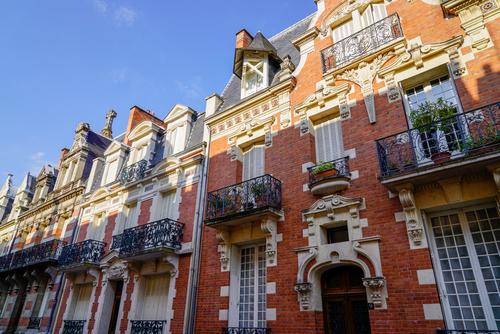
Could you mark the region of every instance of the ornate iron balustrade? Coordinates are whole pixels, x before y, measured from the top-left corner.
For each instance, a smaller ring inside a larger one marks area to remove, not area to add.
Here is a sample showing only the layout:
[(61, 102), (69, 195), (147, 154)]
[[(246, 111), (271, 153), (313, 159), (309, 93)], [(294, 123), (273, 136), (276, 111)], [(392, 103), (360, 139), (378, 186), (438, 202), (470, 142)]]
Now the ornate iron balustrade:
[(59, 266), (64, 267), (68, 267), (77, 265), (92, 264), (97, 265), (102, 257), (104, 253), (105, 243), (100, 241), (92, 240), (85, 240), (85, 241), (65, 246), (62, 250), (61, 255), (59, 258)]
[(121, 248), (122, 238), (123, 240), (123, 234), (119, 234), (112, 237), (111, 251), (112, 250), (116, 250)]
[(11, 265), (12, 258), (12, 254), (6, 254), (8, 255), (1, 256), (0, 259), (0, 272), (9, 270)]
[(500, 140), (500, 102), (443, 119), (438, 122), (430, 123), (419, 128), (412, 129), (377, 140), (376, 144), (382, 177), (391, 177), (413, 171), (422, 167), (440, 165), (455, 157), (464, 159), (470, 156), (480, 155), (498, 151)]
[(229, 327), (227, 328), (223, 328), (222, 334), (270, 334), (272, 329), (268, 328), (245, 328), (233, 327)]
[(347, 64), (359, 57), (369, 55), (381, 47), (399, 38), (403, 37), (403, 32), (400, 24), (399, 15), (393, 14), (379, 21), (378, 21), (362, 30), (343, 39), (326, 48), (321, 51), (321, 57), (323, 72), (324, 73)]
[(184, 224), (167, 218), (161, 220), (155, 221), (144, 225), (140, 225), (132, 228), (125, 229), (123, 233), (121, 245), (119, 253), (120, 257), (128, 257), (137, 255), (160, 248), (168, 248), (176, 250), (180, 249), (183, 233)]
[(162, 334), (163, 332), (163, 328), (166, 321), (162, 320), (131, 320), (132, 326), (131, 330), (131, 334)]
[(437, 329), (436, 332), (438, 334), (500, 334), (500, 331), (498, 330), (451, 330)]
[(60, 255), (65, 242), (61, 240), (51, 240), (22, 250), (15, 253), (14, 252), (11, 267), (12, 269), (24, 267), (41, 263), (53, 261), (57, 261)]
[(349, 178), (350, 174), (348, 161), (349, 157), (345, 157), (327, 162), (322, 162), (312, 167), (308, 167), (309, 177), (309, 185), (316, 183), (325, 179), (340, 177)]
[(141, 160), (129, 166), (124, 167), (121, 171), (118, 178), (121, 184), (124, 185), (128, 183), (140, 180), (144, 178), (148, 162), (145, 160)]
[(83, 334), (83, 331), (86, 320), (64, 320), (64, 324), (62, 334)]
[(280, 210), (282, 206), (282, 202), (281, 181), (267, 174), (249, 180), (208, 193), (206, 223), (211, 223), (217, 220), (228, 218), (237, 215), (254, 213), (254, 212), (271, 208)]
[(30, 317), (29, 322), (27, 328), (28, 329), (39, 329), (40, 327), (41, 319), (43, 318), (39, 317)]

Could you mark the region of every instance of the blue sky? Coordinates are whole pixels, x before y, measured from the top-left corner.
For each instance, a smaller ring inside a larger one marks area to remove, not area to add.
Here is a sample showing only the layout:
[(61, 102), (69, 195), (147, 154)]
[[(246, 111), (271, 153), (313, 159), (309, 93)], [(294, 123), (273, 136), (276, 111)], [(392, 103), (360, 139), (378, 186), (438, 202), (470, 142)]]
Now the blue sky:
[(221, 92), (231, 73), (236, 32), (243, 28), (254, 34), (260, 29), (268, 38), (315, 11), (314, 0), (232, 0), (193, 1), (151, 0), (122, 1), (104, 0), (40, 0), (13, 1), (0, 1), (0, 10), (3, 14), (0, 23), (0, 72), (2, 76), (0, 83), (0, 179), (2, 183), (7, 173), (14, 173), (14, 183), (18, 184), (25, 172), (37, 173), (45, 162), (56, 163), (62, 147), (71, 146), (74, 130), (80, 121), (88, 122), (95, 131), (102, 128), (106, 111), (112, 108), (119, 113), (114, 125), (115, 135), (125, 129), (129, 109), (133, 104), (153, 111), (163, 118), (175, 103), (186, 104), (199, 111), (204, 110), (204, 98), (214, 92)]

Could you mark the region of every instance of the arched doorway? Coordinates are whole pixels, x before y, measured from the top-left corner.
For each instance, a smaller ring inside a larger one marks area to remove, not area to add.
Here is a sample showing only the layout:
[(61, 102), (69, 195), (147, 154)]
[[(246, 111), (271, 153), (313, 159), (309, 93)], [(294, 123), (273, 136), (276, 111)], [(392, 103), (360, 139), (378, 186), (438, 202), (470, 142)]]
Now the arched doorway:
[(363, 272), (360, 268), (353, 266), (343, 266), (327, 270), (321, 277), (322, 291), (322, 296), (324, 320), (325, 334), (370, 334), (370, 326), (366, 294), (366, 290), (362, 283)]

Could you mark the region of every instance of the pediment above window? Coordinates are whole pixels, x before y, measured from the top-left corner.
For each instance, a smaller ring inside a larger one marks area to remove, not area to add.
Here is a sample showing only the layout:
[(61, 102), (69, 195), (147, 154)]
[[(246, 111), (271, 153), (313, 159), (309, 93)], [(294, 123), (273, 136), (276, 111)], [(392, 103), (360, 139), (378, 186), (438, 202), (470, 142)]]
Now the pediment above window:
[(139, 139), (151, 134), (160, 132), (162, 129), (157, 125), (150, 121), (145, 121), (143, 122), (142, 122), (138, 125), (129, 133), (128, 138), (129, 142), (133, 142)]

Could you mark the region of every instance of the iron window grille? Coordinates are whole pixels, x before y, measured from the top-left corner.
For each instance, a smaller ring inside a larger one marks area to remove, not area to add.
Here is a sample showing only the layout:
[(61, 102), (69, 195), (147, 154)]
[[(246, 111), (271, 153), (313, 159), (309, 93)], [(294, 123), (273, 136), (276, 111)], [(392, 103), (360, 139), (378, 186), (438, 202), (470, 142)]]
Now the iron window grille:
[(64, 320), (64, 325), (63, 329), (62, 334), (83, 334), (83, 331), (86, 320)]
[(164, 320), (131, 320), (132, 326), (131, 330), (131, 334), (162, 334), (163, 332), (164, 324), (167, 322)]

